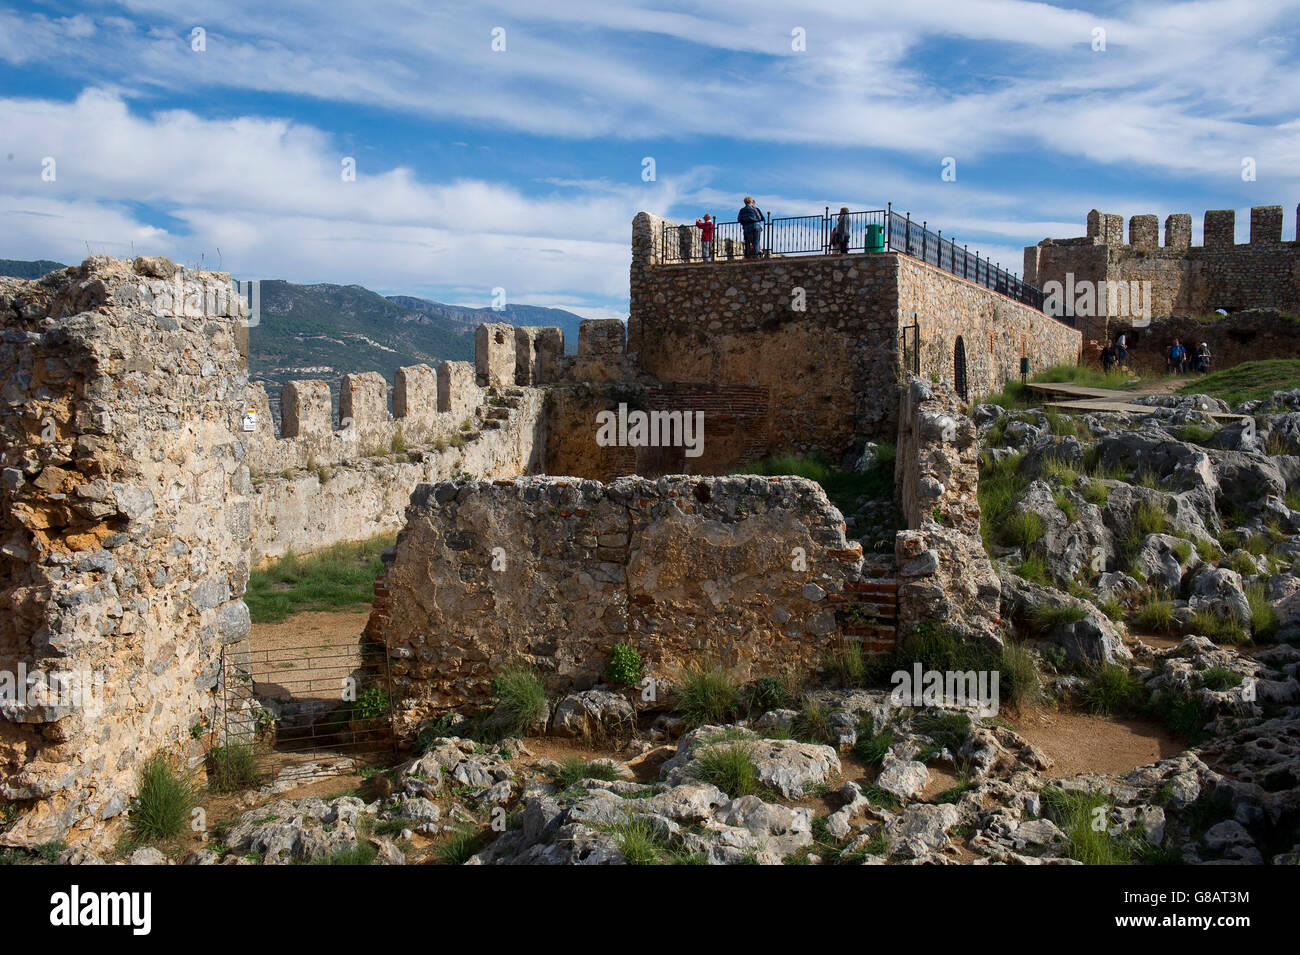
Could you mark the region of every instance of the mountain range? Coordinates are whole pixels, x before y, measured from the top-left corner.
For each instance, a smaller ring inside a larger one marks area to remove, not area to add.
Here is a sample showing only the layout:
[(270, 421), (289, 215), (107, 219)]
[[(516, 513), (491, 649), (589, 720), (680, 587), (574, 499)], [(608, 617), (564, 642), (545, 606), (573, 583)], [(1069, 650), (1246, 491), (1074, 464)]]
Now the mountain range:
[[(559, 326), (564, 332), (567, 351), (575, 352), (581, 316), (563, 309), (524, 305), (507, 305), (501, 310), (450, 305), (407, 295), (384, 296), (362, 286), (326, 284), (301, 285), (279, 280), (262, 280), (260, 287), (261, 322), (250, 330), (249, 375), (252, 380), (265, 382), (275, 405), (280, 386), (292, 379), (320, 378), (334, 383), (345, 373), (379, 371), (391, 384), (399, 367), (423, 362), (435, 366), (442, 360), (473, 360), (474, 332), (479, 323), (497, 321), (517, 325)], [(0, 259), (0, 275), (34, 279), (66, 266), (49, 260), (29, 261)]]

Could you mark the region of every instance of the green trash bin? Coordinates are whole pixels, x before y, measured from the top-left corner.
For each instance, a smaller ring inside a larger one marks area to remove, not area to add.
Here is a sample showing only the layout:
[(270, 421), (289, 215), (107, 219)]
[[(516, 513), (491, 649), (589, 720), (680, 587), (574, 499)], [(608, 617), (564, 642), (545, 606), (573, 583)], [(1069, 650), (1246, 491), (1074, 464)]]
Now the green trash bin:
[(880, 252), (884, 250), (884, 228), (883, 224), (868, 224), (866, 227), (866, 239), (865, 252)]

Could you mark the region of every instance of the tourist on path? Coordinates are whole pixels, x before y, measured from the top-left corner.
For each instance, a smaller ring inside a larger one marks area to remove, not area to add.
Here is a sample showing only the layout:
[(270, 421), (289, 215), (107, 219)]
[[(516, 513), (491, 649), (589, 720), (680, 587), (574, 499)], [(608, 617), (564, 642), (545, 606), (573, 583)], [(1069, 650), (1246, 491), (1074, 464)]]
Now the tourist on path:
[(1207, 342), (1202, 341), (1196, 354), (1195, 366), (1195, 370), (1202, 374), (1208, 374), (1211, 360), (1211, 353)]
[(1170, 374), (1179, 374), (1184, 371), (1187, 357), (1186, 351), (1181, 344), (1179, 339), (1176, 338), (1168, 350), (1167, 359), (1167, 369)]

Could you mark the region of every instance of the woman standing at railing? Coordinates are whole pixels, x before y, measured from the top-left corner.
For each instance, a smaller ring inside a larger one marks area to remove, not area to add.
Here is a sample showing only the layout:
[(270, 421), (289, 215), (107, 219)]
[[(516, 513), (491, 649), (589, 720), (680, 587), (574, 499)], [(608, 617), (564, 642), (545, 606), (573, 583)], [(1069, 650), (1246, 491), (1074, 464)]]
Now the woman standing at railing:
[(840, 254), (847, 254), (849, 249), (850, 235), (849, 207), (842, 207), (834, 230), (831, 237), (831, 247), (834, 252)]
[(744, 205), (737, 215), (738, 221), (742, 225), (746, 258), (759, 258), (764, 216), (752, 197), (746, 196), (744, 200)]
[(697, 219), (696, 226), (701, 232), (702, 261), (709, 261), (713, 259), (714, 222), (710, 214), (705, 214), (702, 220)]

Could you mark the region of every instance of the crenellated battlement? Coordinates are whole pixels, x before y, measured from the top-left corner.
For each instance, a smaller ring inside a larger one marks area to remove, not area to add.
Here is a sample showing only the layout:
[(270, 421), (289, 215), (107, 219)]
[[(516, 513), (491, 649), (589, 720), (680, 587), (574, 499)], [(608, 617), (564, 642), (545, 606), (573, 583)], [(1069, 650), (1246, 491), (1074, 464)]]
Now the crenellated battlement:
[[(1025, 248), (1025, 281), (1042, 288), (1056, 282), (1062, 287), (1124, 288), (1133, 299), (1135, 282), (1144, 302), (1150, 302), (1150, 317), (1186, 316), (1253, 308), (1293, 311), (1300, 308), (1300, 207), (1296, 207), (1296, 231), (1289, 240), (1283, 240), (1283, 206), (1252, 206), (1248, 242), (1236, 242), (1237, 215), (1234, 209), (1207, 210), (1202, 217), (1202, 244), (1192, 244), (1192, 216), (1184, 212), (1166, 216), (1162, 243), (1156, 214), (1131, 215), (1125, 243), (1123, 216), (1092, 209), (1087, 216), (1085, 237), (1047, 240)], [(1113, 312), (1080, 319), (1085, 341), (1104, 342), (1110, 319), (1134, 317)]]
[(249, 383), (247, 399), (244, 436), (253, 473), (268, 474), (288, 470), (355, 463), (410, 446), (442, 445), (493, 422), (493, 399), (500, 401), (502, 389), (517, 386), (532, 387), (555, 380), (565, 369), (563, 331), (553, 327), (517, 327), (493, 322), (477, 328), (475, 361), (444, 361), (435, 369), (425, 364), (401, 367), (394, 378), (390, 407), (388, 382), (377, 372), (349, 374), (342, 377), (337, 403), (327, 381), (294, 379), (283, 386), (280, 397), (281, 427), (277, 435), (267, 392), (262, 383)]
[[(1166, 217), (1163, 245), (1159, 240), (1159, 220), (1155, 214), (1132, 215), (1128, 223), (1128, 242), (1124, 243), (1124, 222), (1123, 215), (1104, 213), (1094, 209), (1087, 214), (1085, 239), (1093, 240), (1085, 244), (1104, 245), (1114, 249), (1152, 250), (1161, 249), (1180, 252), (1192, 249), (1223, 250), (1248, 246), (1264, 249), (1276, 249), (1283, 244), (1296, 245), (1295, 237), (1284, 244), (1282, 239), (1284, 212), (1282, 205), (1252, 206), (1250, 216), (1250, 235), (1248, 243), (1236, 243), (1236, 211), (1232, 209), (1205, 211), (1202, 222), (1203, 241), (1199, 247), (1191, 244), (1191, 215), (1186, 213), (1171, 214)], [(1059, 244), (1077, 244), (1077, 240), (1062, 240), (1048, 239), (1044, 243)], [(1300, 233), (1300, 206), (1296, 208), (1296, 228)]]

